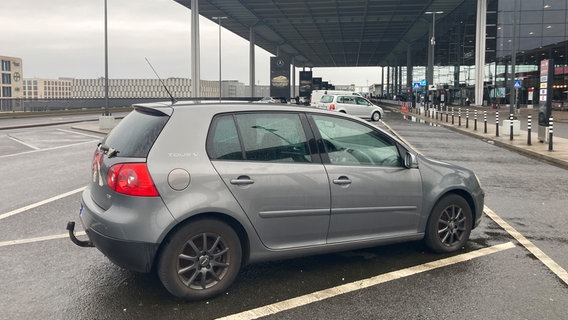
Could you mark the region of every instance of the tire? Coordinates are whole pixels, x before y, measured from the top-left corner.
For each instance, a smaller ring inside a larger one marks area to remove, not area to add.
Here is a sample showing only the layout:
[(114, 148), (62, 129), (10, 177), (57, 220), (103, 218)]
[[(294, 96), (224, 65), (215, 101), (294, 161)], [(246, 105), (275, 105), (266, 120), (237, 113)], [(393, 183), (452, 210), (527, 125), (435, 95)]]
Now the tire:
[(210, 219), (200, 219), (185, 224), (169, 237), (159, 259), (157, 269), (158, 275), (163, 285), (172, 295), (185, 300), (198, 300), (207, 299), (223, 293), (229, 288), (240, 271), (242, 255), (240, 240), (234, 230), (226, 224), (218, 220)]
[(374, 112), (371, 117), (371, 120), (375, 122), (379, 121), (381, 118), (381, 116), (379, 112)]
[(442, 253), (454, 252), (462, 248), (468, 240), (471, 232), (472, 224), (472, 211), (466, 200), (460, 196), (455, 194), (451, 194), (440, 199), (433, 209), (428, 220), (425, 238), (425, 243), (433, 252)]

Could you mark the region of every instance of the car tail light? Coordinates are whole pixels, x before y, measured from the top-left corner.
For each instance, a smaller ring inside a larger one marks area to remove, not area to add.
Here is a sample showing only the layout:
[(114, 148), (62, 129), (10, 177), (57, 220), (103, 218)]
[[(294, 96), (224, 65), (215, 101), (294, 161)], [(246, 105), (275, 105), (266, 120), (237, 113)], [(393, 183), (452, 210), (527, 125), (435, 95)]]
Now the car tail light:
[(119, 193), (134, 196), (140, 196), (153, 197), (160, 196), (150, 176), (146, 163), (123, 163), (114, 165), (109, 169), (107, 177), (107, 183), (110, 189)]
[(330, 104), (329, 109), (330, 110), (335, 110), (335, 105), (334, 104)]

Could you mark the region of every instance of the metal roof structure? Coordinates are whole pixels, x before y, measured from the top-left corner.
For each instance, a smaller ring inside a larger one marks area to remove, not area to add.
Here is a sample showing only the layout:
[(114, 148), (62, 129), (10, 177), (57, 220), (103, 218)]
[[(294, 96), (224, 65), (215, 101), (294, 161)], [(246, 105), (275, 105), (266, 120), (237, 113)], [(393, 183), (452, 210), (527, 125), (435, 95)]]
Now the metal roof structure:
[[(199, 15), (218, 23), (212, 17), (228, 17), (222, 21), (222, 26), (245, 39), (249, 39), (251, 26), (254, 31), (256, 45), (275, 55), (294, 57), (295, 65), (299, 67), (392, 66), (407, 64), (407, 50), (411, 47), (411, 60), (413, 65), (426, 65), (429, 40), (429, 29), (432, 24), (432, 16), (424, 13), (443, 11), (443, 14), (436, 14), (436, 50), (435, 63), (441, 65), (454, 64), (456, 60), (474, 59), (476, 0), (213, 0), (199, 0)], [(173, 0), (190, 9), (192, 0)]]

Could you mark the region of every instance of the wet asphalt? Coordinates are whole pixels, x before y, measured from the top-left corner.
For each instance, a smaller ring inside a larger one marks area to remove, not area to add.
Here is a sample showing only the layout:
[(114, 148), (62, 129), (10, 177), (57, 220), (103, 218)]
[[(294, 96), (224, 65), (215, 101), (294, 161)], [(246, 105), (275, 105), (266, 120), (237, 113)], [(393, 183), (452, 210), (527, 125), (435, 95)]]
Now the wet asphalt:
[[(245, 267), (228, 293), (210, 301), (184, 302), (170, 296), (154, 274), (138, 274), (116, 267), (97, 250), (77, 247), (66, 238), (65, 224), (70, 220), (78, 220), (80, 189), (87, 184), (93, 150), (102, 135), (74, 130), (69, 123), (56, 126), (0, 130), (0, 192), (2, 199), (0, 206), (0, 284), (0, 319), (213, 319), (238, 314), (271, 305), (277, 310), (285, 300), (295, 299), (303, 302), (296, 306), (279, 312), (260, 313), (266, 319), (434, 319), (452, 318), (475, 319), (565, 319), (568, 305), (568, 285), (500, 226), (487, 216), (473, 232), (466, 248), (455, 255), (431, 254), (418, 242), (252, 265)], [(565, 215), (568, 204), (568, 186), (567, 171), (498, 147), (487, 142), (440, 127), (404, 120), (398, 112), (387, 112), (385, 123), (426, 156), (471, 168), (476, 172), (486, 192), (486, 205), (563, 269), (568, 269), (568, 256), (564, 253), (568, 240), (568, 220)], [(418, 273), (397, 272), (503, 244), (513, 244), (504, 250)], [(310, 298), (316, 293), (387, 274), (397, 274), (392, 279), (318, 301)]]

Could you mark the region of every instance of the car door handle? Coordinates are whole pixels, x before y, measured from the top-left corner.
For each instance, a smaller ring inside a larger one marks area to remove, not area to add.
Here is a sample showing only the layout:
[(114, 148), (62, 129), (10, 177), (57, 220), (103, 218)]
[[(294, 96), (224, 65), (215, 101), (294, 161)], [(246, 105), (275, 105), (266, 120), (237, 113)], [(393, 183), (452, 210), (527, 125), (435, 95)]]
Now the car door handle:
[(339, 185), (350, 185), (352, 182), (349, 178), (345, 176), (342, 176), (338, 178), (333, 180), (333, 183)]
[(249, 185), (254, 183), (254, 180), (250, 179), (250, 177), (246, 176), (240, 176), (236, 179), (234, 179), (230, 180), (230, 183), (234, 185)]

